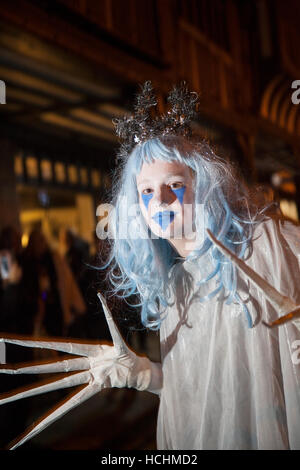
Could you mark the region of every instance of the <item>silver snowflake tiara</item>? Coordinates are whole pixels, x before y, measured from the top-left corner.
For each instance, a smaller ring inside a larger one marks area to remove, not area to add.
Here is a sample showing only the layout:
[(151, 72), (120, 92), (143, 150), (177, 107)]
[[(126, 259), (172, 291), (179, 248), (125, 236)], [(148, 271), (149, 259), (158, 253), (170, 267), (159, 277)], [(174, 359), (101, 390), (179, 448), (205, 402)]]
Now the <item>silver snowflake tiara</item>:
[(134, 105), (134, 114), (118, 119), (113, 119), (117, 134), (122, 142), (117, 156), (117, 160), (125, 161), (135, 146), (150, 139), (158, 136), (179, 135), (190, 138), (192, 134), (190, 125), (191, 121), (196, 118), (198, 110), (198, 94), (194, 92), (189, 91), (185, 81), (178, 86), (174, 86), (166, 99), (169, 104), (169, 108), (165, 114), (159, 115), (156, 110), (157, 100), (152, 85), (151, 81), (146, 81), (141, 87), (141, 91), (136, 97)]

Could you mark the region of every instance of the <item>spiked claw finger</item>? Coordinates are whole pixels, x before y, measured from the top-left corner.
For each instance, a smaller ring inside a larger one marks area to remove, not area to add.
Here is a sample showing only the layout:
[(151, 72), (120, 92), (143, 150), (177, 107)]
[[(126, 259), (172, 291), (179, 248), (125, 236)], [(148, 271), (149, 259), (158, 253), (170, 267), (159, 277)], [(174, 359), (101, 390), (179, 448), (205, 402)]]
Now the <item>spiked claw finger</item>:
[(6, 367), (0, 368), (0, 373), (13, 374), (34, 374), (41, 373), (64, 372), (68, 372), (72, 371), (90, 369), (90, 359), (81, 357), (83, 358), (78, 358), (41, 364), (31, 364), (24, 366), (17, 365), (13, 367)]
[(288, 322), (295, 319), (296, 318), (300, 317), (300, 308), (298, 307), (293, 311), (279, 318), (271, 323), (266, 323), (264, 320), (262, 323), (269, 328), (272, 328)]
[(25, 390), (24, 389), (18, 392), (11, 393), (7, 395), (0, 398), (0, 405), (17, 400), (41, 394), (60, 389), (71, 387), (82, 384), (87, 383), (91, 380), (91, 376), (90, 372), (83, 372), (71, 375), (58, 380), (43, 382), (36, 386), (32, 388)]
[(298, 308), (288, 297), (284, 296), (279, 292), (264, 279), (251, 268), (241, 259), (239, 258), (226, 247), (218, 240), (215, 237), (211, 232), (211, 231), (207, 229), (208, 236), (211, 240), (225, 256), (231, 260), (256, 286), (264, 295), (278, 312), (280, 315), (284, 315)]
[(93, 356), (97, 355), (102, 348), (100, 344), (96, 345), (83, 343), (78, 342), (78, 343), (67, 341), (58, 341), (58, 342), (39, 340), (25, 339), (22, 337), (16, 338), (4, 337), (0, 339), (0, 341), (7, 343), (14, 344), (27, 347), (50, 349), (58, 351), (65, 352), (76, 355), (85, 356)]
[(108, 307), (105, 299), (99, 291), (97, 295), (101, 302), (106, 318), (106, 319), (114, 345), (118, 353), (118, 354), (122, 355), (123, 354), (127, 354), (129, 349), (122, 337), (114, 321), (111, 313)]
[(38, 434), (69, 411), (90, 398), (97, 393), (102, 390), (102, 385), (96, 384), (89, 384), (80, 390), (67, 397), (67, 399), (63, 400), (58, 406), (54, 408), (48, 413), (41, 418), (38, 423), (34, 423), (27, 431), (15, 440), (8, 446), (11, 451), (15, 449)]

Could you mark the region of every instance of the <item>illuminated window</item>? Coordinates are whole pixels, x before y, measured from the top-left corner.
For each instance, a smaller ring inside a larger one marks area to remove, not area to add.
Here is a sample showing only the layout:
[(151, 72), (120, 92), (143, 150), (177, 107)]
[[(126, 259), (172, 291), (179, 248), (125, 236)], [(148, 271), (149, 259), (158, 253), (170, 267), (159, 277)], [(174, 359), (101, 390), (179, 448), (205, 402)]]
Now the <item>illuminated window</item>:
[(77, 184), (78, 182), (78, 176), (77, 169), (75, 165), (69, 165), (68, 168), (68, 178), (70, 183), (73, 184)]
[(23, 249), (24, 248), (26, 248), (28, 244), (29, 237), (27, 233), (23, 233), (22, 236), (21, 241)]
[(42, 160), (41, 163), (41, 171), (42, 179), (48, 181), (52, 179), (52, 168), (51, 161), (47, 160)]
[(80, 178), (81, 184), (85, 186), (88, 185), (88, 175), (87, 168), (81, 167), (80, 170)]
[(55, 173), (56, 181), (60, 183), (66, 182), (65, 181), (65, 168), (64, 164), (60, 162), (56, 162), (55, 165)]
[(22, 156), (21, 154), (17, 154), (15, 157), (14, 162), (14, 169), (16, 176), (21, 177), (23, 176), (23, 167)]
[(91, 172), (91, 176), (92, 186), (96, 188), (100, 187), (100, 180), (101, 182), (100, 172), (97, 170), (93, 169)]
[(38, 177), (38, 162), (36, 158), (32, 157), (27, 157), (26, 160), (26, 164), (27, 174), (30, 179), (37, 179)]

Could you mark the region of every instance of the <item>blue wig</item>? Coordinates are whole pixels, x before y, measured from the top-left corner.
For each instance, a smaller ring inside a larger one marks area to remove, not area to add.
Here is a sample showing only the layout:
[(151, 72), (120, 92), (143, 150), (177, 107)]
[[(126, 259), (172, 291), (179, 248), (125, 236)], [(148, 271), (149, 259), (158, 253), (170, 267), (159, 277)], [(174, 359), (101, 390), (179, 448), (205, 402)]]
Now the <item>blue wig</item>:
[[(137, 294), (140, 301), (142, 323), (149, 329), (158, 330), (170, 297), (170, 269), (180, 257), (167, 240), (158, 237), (153, 238), (139, 210), (130, 216), (126, 215), (123, 201), (126, 196), (128, 204), (138, 206), (139, 200), (136, 179), (144, 162), (150, 163), (157, 159), (168, 162), (179, 162), (188, 166), (194, 174), (195, 205), (203, 205), (205, 225), (221, 242), (233, 251), (241, 258), (246, 258), (251, 252), (254, 225), (260, 220), (258, 209), (250, 204), (247, 189), (235, 176), (235, 172), (231, 164), (215, 155), (213, 151), (206, 142), (194, 143), (178, 136), (158, 137), (137, 145), (129, 156), (128, 160), (121, 167), (116, 177), (115, 192), (113, 202), (115, 208), (114, 216), (110, 222), (114, 238), (111, 242), (110, 258), (106, 266), (109, 266), (109, 278), (113, 287), (113, 293), (124, 298)], [(200, 301), (209, 300), (223, 289), (227, 298), (226, 303), (237, 302), (243, 307), (250, 327), (252, 322), (248, 309), (239, 296), (237, 290), (237, 278), (236, 267), (221, 254), (208, 238), (205, 231), (205, 236), (201, 246), (190, 254), (188, 258), (200, 258), (209, 252), (213, 267), (212, 272), (199, 283), (204, 284), (215, 277), (217, 281), (217, 288)], [(203, 229), (203, 210), (201, 220), (196, 208), (194, 223), (197, 231)], [(132, 229), (124, 237), (118, 235), (125, 219)], [(137, 232), (144, 234), (139, 238), (135, 237)]]

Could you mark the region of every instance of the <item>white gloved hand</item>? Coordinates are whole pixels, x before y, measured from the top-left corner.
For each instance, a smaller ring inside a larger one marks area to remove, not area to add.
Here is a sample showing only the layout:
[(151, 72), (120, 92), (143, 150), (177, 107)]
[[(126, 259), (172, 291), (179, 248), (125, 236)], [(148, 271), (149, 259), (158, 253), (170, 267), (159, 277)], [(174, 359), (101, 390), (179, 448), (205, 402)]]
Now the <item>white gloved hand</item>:
[(12, 444), (11, 449), (17, 447), (33, 437), (70, 410), (82, 403), (105, 388), (114, 387), (122, 388), (128, 387), (159, 394), (163, 383), (161, 363), (152, 363), (147, 357), (137, 355), (127, 346), (114, 322), (105, 300), (102, 295), (98, 294), (101, 301), (113, 341), (113, 345), (105, 344), (92, 344), (85, 342), (63, 340), (59, 341), (39, 340), (6, 337), (0, 338), (2, 342), (23, 346), (46, 349), (69, 353), (79, 357), (40, 364), (35, 363), (26, 365), (12, 367), (6, 366), (0, 369), (0, 372), (8, 374), (28, 374), (70, 372), (75, 373), (47, 382), (43, 381), (23, 390), (19, 390), (0, 398), (0, 405), (20, 399), (64, 388), (85, 385), (58, 406), (43, 417), (40, 421)]
[(104, 358), (108, 360), (108, 368), (106, 372), (107, 377), (104, 383), (104, 387), (116, 387), (121, 388), (125, 387), (134, 388), (138, 390), (147, 390), (158, 394), (162, 386), (162, 375), (161, 364), (152, 362), (146, 357), (140, 356), (135, 353), (126, 345), (113, 320), (111, 313), (108, 308), (106, 301), (102, 295), (98, 292), (98, 296), (102, 304), (112, 338), (114, 346), (112, 347), (107, 346), (108, 350), (101, 356), (99, 365), (101, 373), (101, 378), (96, 375), (97, 367), (95, 367), (98, 358), (95, 358), (93, 367), (91, 363), (91, 370), (95, 371), (95, 381), (99, 380), (103, 382), (103, 370)]

